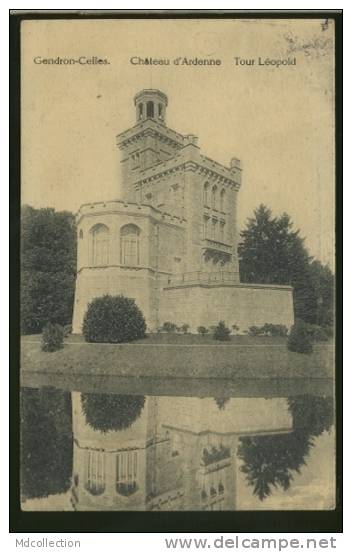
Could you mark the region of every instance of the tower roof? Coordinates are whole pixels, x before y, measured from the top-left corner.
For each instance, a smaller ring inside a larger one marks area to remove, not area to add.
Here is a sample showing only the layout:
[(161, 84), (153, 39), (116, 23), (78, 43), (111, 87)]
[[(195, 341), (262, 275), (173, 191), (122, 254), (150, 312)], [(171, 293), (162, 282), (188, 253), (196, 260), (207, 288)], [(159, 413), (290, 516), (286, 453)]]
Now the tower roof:
[(140, 91), (134, 96), (134, 102), (136, 106), (137, 102), (147, 98), (156, 97), (163, 101), (167, 107), (168, 102), (168, 98), (166, 94), (163, 92), (157, 89), (144, 89)]

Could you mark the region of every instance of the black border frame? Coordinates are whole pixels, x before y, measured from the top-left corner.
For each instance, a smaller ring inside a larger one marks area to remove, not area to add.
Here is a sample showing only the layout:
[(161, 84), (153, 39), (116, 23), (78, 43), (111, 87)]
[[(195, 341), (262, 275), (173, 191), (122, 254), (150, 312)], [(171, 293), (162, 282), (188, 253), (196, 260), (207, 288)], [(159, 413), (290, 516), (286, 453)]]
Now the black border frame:
[[(10, 19), (10, 219), (10, 387), (10, 533), (50, 532), (119, 533), (137, 532), (156, 533), (185, 532), (189, 533), (204, 532), (232, 533), (255, 532), (342, 532), (342, 195), (342, 57), (343, 53), (342, 44), (343, 10), (179, 10), (40, 10), (36, 11), (10, 10)], [(20, 346), (19, 319), (20, 310), (19, 293), (20, 271), (20, 216), (21, 132), (20, 89), (21, 85), (20, 42), (20, 28), (22, 20), (53, 19), (199, 19), (244, 18), (249, 19), (333, 19), (335, 23), (335, 79), (336, 213), (335, 221), (336, 251), (335, 255), (336, 267), (336, 415), (337, 423), (336, 434), (337, 444), (336, 467), (336, 509), (328, 511), (264, 511), (181, 512), (23, 512), (20, 507), (19, 464), (19, 368)]]

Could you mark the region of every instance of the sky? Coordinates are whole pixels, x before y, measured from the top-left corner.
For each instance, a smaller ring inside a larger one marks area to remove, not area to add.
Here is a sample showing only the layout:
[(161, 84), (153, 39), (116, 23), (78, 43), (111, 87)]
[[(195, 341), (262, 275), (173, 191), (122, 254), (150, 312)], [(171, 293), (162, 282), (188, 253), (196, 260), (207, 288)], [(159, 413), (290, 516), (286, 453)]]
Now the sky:
[[(106, 20), (24, 21), (21, 28), (22, 44), (22, 130), (22, 203), (38, 207), (52, 207), (76, 212), (82, 203), (118, 198), (121, 182), (116, 135), (135, 124), (134, 94), (144, 88), (158, 88), (168, 95), (167, 125), (183, 134), (197, 134), (202, 153), (227, 166), (233, 156), (242, 160), (243, 179), (238, 202), (239, 229), (243, 228), (247, 219), (261, 202), (269, 206), (275, 216), (287, 211), (302, 235), (311, 254), (334, 267), (334, 192), (335, 188), (334, 149), (334, 94), (333, 21), (323, 30), (320, 20), (128, 20)], [(107, 59), (109, 63), (102, 65), (53, 65), (35, 63), (34, 58), (58, 58), (94, 57)], [(176, 57), (221, 59), (221, 66), (173, 65)], [(129, 61), (133, 56), (170, 59), (170, 65), (134, 65)], [(259, 57), (264, 60), (296, 60), (295, 66), (258, 65)], [(234, 57), (253, 60), (255, 65), (235, 65)]]

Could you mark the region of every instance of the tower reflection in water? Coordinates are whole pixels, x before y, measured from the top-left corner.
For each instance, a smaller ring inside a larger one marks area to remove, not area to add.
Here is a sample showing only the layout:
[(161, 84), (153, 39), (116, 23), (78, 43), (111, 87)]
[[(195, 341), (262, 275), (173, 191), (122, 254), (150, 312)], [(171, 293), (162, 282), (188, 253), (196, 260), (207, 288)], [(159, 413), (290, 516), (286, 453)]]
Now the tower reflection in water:
[(334, 507), (334, 470), (333, 401), (330, 397), (302, 396), (287, 398), (212, 398), (71, 393), (52, 388), (32, 389), (24, 388), (21, 393), (21, 482), (23, 509), (66, 509), (61, 500), (64, 496), (68, 508), (79, 510), (184, 510), (289, 509), (295, 508), (314, 509)]
[(331, 427), (333, 407), (331, 399), (315, 397), (277, 398), (234, 398), (228, 399), (110, 395), (84, 395), (72, 392), (73, 429), (73, 472), (71, 498), (73, 507), (78, 510), (232, 510), (239, 509), (239, 489), (238, 478), (244, 476), (253, 493), (262, 501), (276, 489), (288, 490), (295, 475), (306, 462), (314, 443), (314, 438)]

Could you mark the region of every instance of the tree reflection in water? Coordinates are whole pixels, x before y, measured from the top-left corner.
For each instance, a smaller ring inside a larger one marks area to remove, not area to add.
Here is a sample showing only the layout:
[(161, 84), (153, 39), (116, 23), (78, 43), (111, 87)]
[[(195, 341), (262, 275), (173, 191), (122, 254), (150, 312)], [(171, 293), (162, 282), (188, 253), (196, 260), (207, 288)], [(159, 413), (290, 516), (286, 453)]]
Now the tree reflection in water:
[(293, 418), (293, 431), (287, 434), (256, 437), (244, 437), (240, 439), (238, 454), (242, 461), (241, 471), (246, 474), (246, 478), (249, 484), (253, 486), (253, 494), (262, 500), (271, 495), (273, 488), (281, 487), (284, 491), (289, 488), (295, 472), (300, 474), (300, 468), (304, 465), (311, 449), (314, 445), (314, 438), (319, 436), (325, 431), (329, 431), (333, 423), (333, 399), (329, 397), (315, 397), (306, 395), (288, 398), (289, 409)]
[(99, 394), (91, 393), (89, 394), (82, 394), (81, 398), (82, 404), (82, 408), (86, 418), (86, 422), (94, 429), (103, 432), (120, 430), (129, 428), (140, 416), (145, 402), (145, 396), (139, 395), (131, 395)]
[[(21, 392), (21, 490), (23, 498), (38, 498), (67, 491), (70, 487), (72, 470), (72, 434), (71, 401), (70, 393), (51, 388), (37, 389), (24, 388)], [(334, 420), (333, 398), (306, 396), (291, 397), (287, 399), (293, 422), (293, 431), (286, 434), (256, 437), (241, 437), (237, 454), (243, 463), (240, 469), (245, 475), (248, 482), (253, 488), (254, 495), (263, 500), (271, 494), (274, 488), (288, 489), (295, 475), (304, 466), (317, 437), (331, 428)], [(84, 394), (82, 398), (82, 407), (88, 424), (96, 430), (104, 432), (129, 428), (141, 415), (145, 402), (145, 396), (103, 394)], [(214, 399), (221, 410), (226, 408), (227, 399)], [(133, 489), (120, 487), (119, 493), (128, 496)]]
[(70, 488), (72, 469), (72, 434), (71, 393), (51, 388), (35, 389), (25, 388), (21, 390), (20, 399), (21, 434), (21, 492), (23, 499), (40, 498), (55, 494), (66, 492)]
[(219, 409), (220, 410), (224, 410), (228, 401), (230, 400), (230, 397), (215, 397), (214, 399)]

